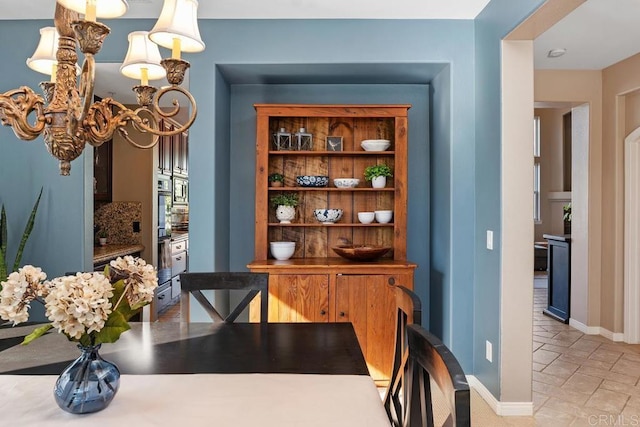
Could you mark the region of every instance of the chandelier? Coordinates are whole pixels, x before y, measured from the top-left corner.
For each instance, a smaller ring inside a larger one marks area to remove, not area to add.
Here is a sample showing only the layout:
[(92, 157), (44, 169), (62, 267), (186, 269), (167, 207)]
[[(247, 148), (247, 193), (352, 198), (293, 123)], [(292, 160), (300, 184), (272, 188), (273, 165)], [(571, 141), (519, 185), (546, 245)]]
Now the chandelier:
[[(55, 27), (47, 27), (40, 30), (41, 38), (35, 53), (26, 63), (30, 68), (51, 76), (51, 80), (40, 84), (44, 97), (25, 86), (0, 94), (0, 123), (12, 127), (17, 137), (23, 140), (33, 140), (42, 134), (48, 152), (58, 159), (61, 175), (69, 175), (71, 161), (80, 156), (86, 144), (97, 147), (110, 140), (116, 131), (135, 147), (146, 149), (155, 146), (159, 137), (179, 134), (188, 129), (196, 119), (197, 109), (195, 98), (181, 86), (190, 63), (181, 59), (181, 52), (198, 52), (204, 50), (197, 23), (198, 0), (165, 0), (159, 19), (150, 32), (138, 31), (129, 34), (129, 49), (120, 70), (125, 76), (140, 80), (140, 84), (133, 87), (139, 106), (133, 110), (110, 98), (94, 102), (95, 58), (110, 30), (106, 25), (96, 22), (96, 18), (116, 18), (127, 12), (127, 0), (57, 0), (55, 12)], [(176, 99), (171, 100), (173, 106), (166, 110), (160, 109), (160, 98), (171, 92), (180, 92), (188, 99), (189, 116), (185, 123), (170, 131), (161, 130), (158, 125), (159, 119), (172, 117), (179, 113), (181, 107)], [(153, 135), (150, 143), (141, 144), (131, 139), (126, 130), (128, 126)], [(170, 85), (158, 89), (149, 85), (148, 81), (166, 77)], [(172, 57), (161, 60), (158, 45), (171, 49)], [(84, 56), (82, 67), (78, 66), (77, 45)]]

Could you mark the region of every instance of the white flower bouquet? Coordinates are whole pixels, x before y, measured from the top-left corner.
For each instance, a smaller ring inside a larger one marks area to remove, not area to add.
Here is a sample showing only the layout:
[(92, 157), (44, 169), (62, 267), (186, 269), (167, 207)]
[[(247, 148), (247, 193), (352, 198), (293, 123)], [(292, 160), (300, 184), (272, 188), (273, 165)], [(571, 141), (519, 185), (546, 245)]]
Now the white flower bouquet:
[(10, 274), (5, 281), (1, 283), (0, 300), (0, 318), (10, 321), (15, 325), (28, 320), (28, 311), (33, 300), (38, 299), (44, 302), (47, 316), (51, 323), (36, 329), (24, 339), (23, 344), (27, 344), (53, 328), (66, 335), (70, 341), (75, 341), (84, 346), (93, 346), (103, 343), (112, 343), (118, 340), (121, 334), (130, 328), (128, 321), (153, 299), (154, 291), (158, 284), (156, 269), (141, 259), (127, 256), (113, 261), (106, 267), (104, 272), (78, 273), (74, 276), (63, 276), (46, 282), (46, 274), (39, 268), (27, 265)]

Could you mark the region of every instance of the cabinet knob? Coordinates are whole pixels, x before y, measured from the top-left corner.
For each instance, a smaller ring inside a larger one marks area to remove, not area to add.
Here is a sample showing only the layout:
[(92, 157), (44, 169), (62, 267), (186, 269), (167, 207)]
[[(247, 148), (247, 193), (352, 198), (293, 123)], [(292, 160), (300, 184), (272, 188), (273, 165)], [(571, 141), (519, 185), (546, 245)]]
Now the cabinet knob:
[(324, 309), (320, 311), (320, 314), (324, 316), (326, 313), (326, 309), (325, 311)]
[(392, 277), (388, 279), (388, 284), (391, 285), (395, 285), (395, 279), (396, 278)]
[(160, 295), (158, 297), (159, 301), (160, 300), (164, 299), (166, 295), (164, 294)]
[(346, 315), (346, 313), (342, 311), (339, 313), (340, 318), (341, 317), (345, 317)]
[(176, 249), (180, 249), (183, 247), (180, 245), (176, 245)]

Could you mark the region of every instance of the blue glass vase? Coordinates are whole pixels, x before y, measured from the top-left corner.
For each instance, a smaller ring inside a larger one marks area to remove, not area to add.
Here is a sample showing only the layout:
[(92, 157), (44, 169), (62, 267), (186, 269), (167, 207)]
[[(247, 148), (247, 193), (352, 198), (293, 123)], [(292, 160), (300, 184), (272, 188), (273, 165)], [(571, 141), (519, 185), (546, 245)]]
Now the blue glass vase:
[(86, 347), (78, 345), (82, 355), (64, 370), (56, 382), (54, 390), (54, 395), (56, 402), (61, 409), (74, 414), (82, 414), (100, 411), (108, 406), (114, 397), (119, 387), (120, 373), (116, 365), (101, 358), (98, 352), (100, 345)]

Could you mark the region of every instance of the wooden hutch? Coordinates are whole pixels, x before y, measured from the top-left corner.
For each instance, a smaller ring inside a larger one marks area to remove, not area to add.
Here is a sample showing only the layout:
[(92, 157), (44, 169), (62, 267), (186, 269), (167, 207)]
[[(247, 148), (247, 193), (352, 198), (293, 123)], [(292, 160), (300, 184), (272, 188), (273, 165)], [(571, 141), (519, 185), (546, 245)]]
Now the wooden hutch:
[[(411, 105), (289, 105), (257, 104), (255, 235), (254, 260), (247, 266), (251, 271), (270, 273), (269, 322), (352, 322), (373, 378), (381, 384), (388, 379), (392, 368), (395, 324), (395, 303), (392, 285), (397, 284), (413, 289), (413, 275), (416, 265), (406, 260), (407, 204), (407, 112)], [(356, 262), (339, 257), (331, 248), (346, 242), (389, 246), (393, 249), (383, 257), (373, 262)], [(273, 194), (297, 193), (300, 202), (296, 209), (296, 218), (289, 224), (282, 224), (277, 221), (269, 199)], [(302, 127), (313, 136), (311, 145), (299, 150), (275, 146), (274, 135), (283, 128), (292, 135)], [(393, 168), (393, 177), (387, 180), (387, 188), (375, 189), (363, 177), (366, 166), (384, 163)], [(269, 252), (269, 241), (296, 241), (296, 250), (291, 259), (284, 261), (273, 260)], [(389, 223), (359, 224), (357, 212), (393, 209), (393, 220)], [(322, 224), (314, 216), (313, 210), (321, 208), (338, 208), (343, 210), (343, 217), (335, 224)], [(298, 175), (329, 175), (329, 184), (325, 187), (300, 187), (295, 184)], [(367, 139), (388, 139), (392, 145), (385, 151), (364, 151), (359, 143)], [(360, 184), (354, 188), (335, 188), (333, 178), (360, 178)], [(284, 187), (269, 187), (268, 176), (277, 172), (284, 176)], [(343, 137), (340, 149), (327, 145), (327, 136)], [(252, 318), (257, 314), (252, 307)]]

